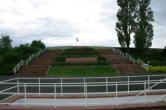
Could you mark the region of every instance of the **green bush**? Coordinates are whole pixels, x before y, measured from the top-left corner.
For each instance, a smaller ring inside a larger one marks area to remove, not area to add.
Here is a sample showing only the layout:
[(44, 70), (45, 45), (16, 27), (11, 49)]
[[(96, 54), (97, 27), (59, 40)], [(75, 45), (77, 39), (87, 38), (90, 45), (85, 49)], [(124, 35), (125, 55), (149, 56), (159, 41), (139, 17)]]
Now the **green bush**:
[(57, 62), (65, 62), (65, 57), (63, 56), (57, 56), (55, 60)]
[(63, 50), (65, 51), (61, 53), (60, 56), (69, 57), (84, 57), (95, 56), (97, 56), (95, 57), (100, 56), (98, 52), (95, 51), (95, 49), (87, 47), (82, 47), (84, 48), (74, 48)]
[(21, 44), (20, 46), (16, 47), (15, 48), (16, 52), (20, 54), (18, 55), (21, 61), (21, 59), (26, 59), (32, 54), (37, 52), (38, 51), (40, 50), (37, 48), (32, 47), (28, 44)]
[(74, 52), (79, 51), (95, 51), (95, 49), (94, 48), (86, 47), (82, 47), (80, 48), (72, 48), (64, 50), (66, 51), (76, 51)]
[(8, 75), (11, 74), (9, 75), (13, 74), (13, 67), (17, 64), (15, 63), (7, 63), (9, 64), (4, 64), (1, 66), (0, 67), (0, 73), (6, 75)]
[(79, 63), (80, 62), (76, 63), (72, 63), (60, 62), (56, 62), (52, 65), (57, 66), (67, 66), (71, 65), (76, 66), (91, 65), (110, 65), (112, 63), (109, 62), (99, 61), (97, 62), (91, 62)]
[(136, 54), (136, 50), (138, 49), (132, 48), (131, 50), (130, 48), (130, 53), (129, 54), (136, 59), (139, 59), (137, 58), (142, 59), (145, 63), (149, 63), (147, 62), (150, 61), (150, 65), (155, 66), (166, 66), (166, 55), (165, 57), (166, 53), (164, 56), (164, 51), (165, 53), (166, 49), (162, 50), (164, 49), (149, 49), (142, 53), (140, 54), (142, 55)]
[(39, 40), (40, 41), (33, 40), (31, 44), (22, 44), (16, 47), (12, 48), (11, 43), (12, 40), (7, 36), (7, 38), (6, 36), (4, 41), (3, 39), (3, 43), (1, 38), (0, 40), (0, 73), (3, 74), (1, 73), (5, 74), (12, 73), (13, 69), (14, 66), (21, 60), (27, 59), (30, 55), (37, 52), (41, 49), (45, 48), (45, 45)]
[(90, 56), (98, 56), (100, 55), (96, 52), (90, 52), (92, 51), (87, 52), (79, 51), (81, 52), (77, 52), (71, 51), (73, 52), (69, 51), (64, 51), (66, 52), (62, 52), (61, 55), (61, 56), (72, 57), (76, 56), (77, 57)]
[(3, 56), (2, 60), (3, 64), (9, 64), (15, 62), (19, 62), (19, 60), (18, 53), (12, 50), (11, 50), (7, 52), (3, 55)]

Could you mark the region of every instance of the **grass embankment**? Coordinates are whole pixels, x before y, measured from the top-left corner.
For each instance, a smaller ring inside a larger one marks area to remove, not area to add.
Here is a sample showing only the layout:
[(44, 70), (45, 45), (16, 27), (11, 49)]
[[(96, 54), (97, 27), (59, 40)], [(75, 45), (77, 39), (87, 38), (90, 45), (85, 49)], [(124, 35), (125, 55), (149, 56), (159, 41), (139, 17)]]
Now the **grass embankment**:
[[(73, 48), (65, 49), (61, 54), (57, 56), (54, 63), (48, 72), (48, 75), (51, 76), (55, 75), (58, 76), (97, 76), (108, 75), (112, 75), (117, 73), (115, 69), (112, 67), (111, 62), (109, 62), (97, 52), (96, 52), (94, 48), (84, 47), (80, 48)], [(72, 58), (70, 57), (74, 58), (83, 57), (95, 57), (97, 58), (97, 62), (92, 62), (84, 63), (78, 62), (80, 63), (67, 63), (65, 62), (65, 58)]]

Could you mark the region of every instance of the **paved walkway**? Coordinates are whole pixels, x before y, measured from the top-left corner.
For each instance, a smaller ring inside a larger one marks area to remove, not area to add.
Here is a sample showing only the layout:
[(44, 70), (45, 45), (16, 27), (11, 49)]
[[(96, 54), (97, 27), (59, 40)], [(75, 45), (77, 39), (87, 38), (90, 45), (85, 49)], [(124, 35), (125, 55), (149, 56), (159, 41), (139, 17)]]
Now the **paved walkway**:
[[(133, 104), (139, 104), (150, 103), (155, 100), (164, 95), (149, 95), (147, 96), (136, 96), (138, 97), (133, 96), (121, 97), (115, 98), (117, 97), (103, 98), (86, 98), (88, 99), (83, 98), (71, 99), (66, 98), (62, 99), (50, 98), (27, 98), (26, 100), (23, 98), (21, 98), (17, 100), (10, 104), (11, 105), (19, 106), (20, 105), (24, 105), (24, 103), (30, 106), (97, 106), (112, 105), (116, 105)], [(162, 99), (161, 99), (157, 101), (162, 101)]]

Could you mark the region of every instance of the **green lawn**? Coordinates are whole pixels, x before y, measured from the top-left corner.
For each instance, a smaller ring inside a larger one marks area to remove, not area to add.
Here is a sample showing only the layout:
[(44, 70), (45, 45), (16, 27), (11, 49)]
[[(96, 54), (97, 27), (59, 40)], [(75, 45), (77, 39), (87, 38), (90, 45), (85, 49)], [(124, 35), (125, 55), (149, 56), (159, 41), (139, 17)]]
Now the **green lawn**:
[(93, 65), (89, 66), (52, 66), (49, 70), (47, 75), (50, 76), (95, 76), (114, 75), (118, 74), (116, 70), (110, 65)]

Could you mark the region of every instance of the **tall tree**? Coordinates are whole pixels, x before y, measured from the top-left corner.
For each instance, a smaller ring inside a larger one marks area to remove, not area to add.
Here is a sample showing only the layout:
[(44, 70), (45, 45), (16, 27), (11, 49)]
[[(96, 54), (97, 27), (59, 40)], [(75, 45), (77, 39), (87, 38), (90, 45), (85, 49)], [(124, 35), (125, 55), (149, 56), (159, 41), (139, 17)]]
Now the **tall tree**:
[(149, 47), (151, 47), (153, 38), (153, 24), (152, 26), (151, 22), (154, 21), (153, 12), (150, 7), (150, 4), (151, 0), (138, 0), (137, 5), (137, 9), (136, 13), (137, 17), (136, 21), (135, 30), (134, 42), (135, 46), (138, 50), (143, 50)]
[(9, 36), (10, 35), (1, 35), (0, 42), (0, 47), (6, 49), (8, 49), (12, 47), (11, 43), (12, 41)]
[(136, 1), (138, 0), (117, 0), (118, 6), (121, 8), (118, 11), (117, 15), (118, 21), (116, 24), (116, 29), (118, 37), (119, 44), (123, 47), (127, 48), (128, 49), (129, 49), (131, 37), (132, 32), (133, 34), (134, 26), (134, 22), (136, 15), (135, 15), (137, 2)]

